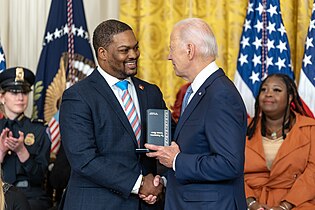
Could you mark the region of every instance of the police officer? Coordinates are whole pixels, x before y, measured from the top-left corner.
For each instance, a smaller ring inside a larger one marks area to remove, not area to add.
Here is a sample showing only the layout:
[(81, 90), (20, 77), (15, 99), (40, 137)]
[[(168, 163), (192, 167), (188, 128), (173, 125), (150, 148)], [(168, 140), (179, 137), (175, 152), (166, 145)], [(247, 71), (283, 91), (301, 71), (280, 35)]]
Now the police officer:
[(2, 164), (3, 176), (4, 181), (17, 187), (25, 194), (31, 206), (32, 210), (40, 210), (47, 209), (51, 206), (51, 202), (43, 187), (45, 177), (49, 161), (50, 143), (49, 135), (47, 133), (47, 129), (42, 123), (32, 121), (24, 115), (28, 102), (28, 95), (35, 80), (34, 74), (28, 69), (20, 67), (16, 67), (7, 69), (0, 74), (0, 99), (4, 109), (4, 118), (0, 120), (0, 163)]

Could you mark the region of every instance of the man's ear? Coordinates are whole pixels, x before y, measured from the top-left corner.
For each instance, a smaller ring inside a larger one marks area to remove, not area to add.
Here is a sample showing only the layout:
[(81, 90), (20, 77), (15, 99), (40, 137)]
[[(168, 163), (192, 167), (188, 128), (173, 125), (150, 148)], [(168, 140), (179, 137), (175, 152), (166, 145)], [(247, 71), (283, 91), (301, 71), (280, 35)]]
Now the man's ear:
[(102, 47), (99, 47), (97, 53), (98, 51), (98, 58), (105, 61), (107, 60), (108, 53), (106, 49)]
[(192, 59), (194, 57), (195, 51), (195, 46), (192, 44), (188, 44), (187, 47), (187, 51), (186, 49), (187, 56), (190, 58), (188, 59)]

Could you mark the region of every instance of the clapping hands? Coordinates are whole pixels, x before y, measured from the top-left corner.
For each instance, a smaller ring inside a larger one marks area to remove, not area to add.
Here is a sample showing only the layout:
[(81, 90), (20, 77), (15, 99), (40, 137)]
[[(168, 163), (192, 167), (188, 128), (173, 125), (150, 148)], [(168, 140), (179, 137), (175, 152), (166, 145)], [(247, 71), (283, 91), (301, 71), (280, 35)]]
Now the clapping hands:
[(21, 151), (24, 147), (25, 149), (24, 142), (24, 133), (20, 131), (19, 132), (19, 137), (17, 138), (13, 137), (13, 135), (11, 131), (7, 128), (3, 129), (3, 130), (1, 134), (1, 140), (3, 140), (4, 146), (10, 150), (11, 150), (17, 153)]
[(24, 144), (24, 133), (20, 131), (19, 132), (19, 137), (17, 138), (13, 137), (12, 131), (11, 131), (7, 128), (6, 128), (2, 130), (0, 137), (0, 161), (1, 163), (3, 159), (8, 151), (10, 150), (16, 153), (18, 156), (21, 162), (24, 162), (29, 158), (29, 154)]

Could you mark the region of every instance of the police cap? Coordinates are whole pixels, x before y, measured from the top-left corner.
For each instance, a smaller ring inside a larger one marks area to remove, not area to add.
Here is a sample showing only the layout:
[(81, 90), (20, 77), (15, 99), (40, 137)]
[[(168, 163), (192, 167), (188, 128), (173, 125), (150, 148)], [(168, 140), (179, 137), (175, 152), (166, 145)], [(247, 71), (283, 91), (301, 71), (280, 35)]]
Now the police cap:
[(34, 76), (33, 72), (28, 69), (21, 67), (12, 67), (14, 68), (9, 68), (0, 73), (0, 86), (1, 90), (6, 92), (7, 91), (14, 92), (19, 93), (17, 92), (27, 93), (31, 91), (31, 87), (34, 83), (35, 79), (35, 74)]

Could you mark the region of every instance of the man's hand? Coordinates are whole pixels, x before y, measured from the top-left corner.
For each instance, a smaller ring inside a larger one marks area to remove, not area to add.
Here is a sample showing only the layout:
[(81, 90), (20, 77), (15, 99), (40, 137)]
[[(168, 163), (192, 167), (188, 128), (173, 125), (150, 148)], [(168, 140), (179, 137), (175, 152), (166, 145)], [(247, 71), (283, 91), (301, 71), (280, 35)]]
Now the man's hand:
[(160, 163), (169, 168), (172, 168), (174, 159), (176, 155), (180, 152), (179, 146), (174, 142), (173, 143), (172, 141), (171, 146), (158, 146), (151, 144), (145, 144), (144, 146), (149, 149), (156, 152), (151, 152), (145, 154), (149, 157), (154, 157), (159, 160)]
[[(143, 197), (144, 198), (148, 196), (150, 196), (148, 200), (154, 200), (153, 197), (154, 196), (158, 197), (162, 192), (163, 188), (163, 186), (160, 182), (158, 177), (156, 178), (151, 174), (147, 174), (149, 175), (143, 176), (143, 182), (139, 190), (139, 196)], [(157, 199), (156, 197), (155, 200)]]
[[(147, 195), (141, 194), (139, 192), (139, 197), (145, 201), (146, 203), (150, 204), (154, 204), (159, 198), (161, 194), (160, 192), (160, 194), (156, 196), (157, 195), (151, 195), (145, 196)], [(159, 185), (163, 187), (164, 186), (163, 179), (158, 175), (157, 175), (154, 177), (153, 184), (156, 187), (158, 187)]]

